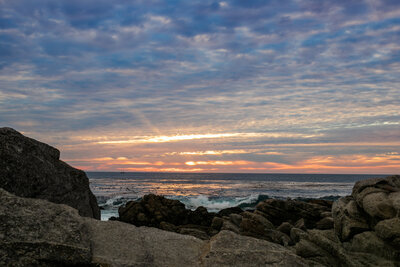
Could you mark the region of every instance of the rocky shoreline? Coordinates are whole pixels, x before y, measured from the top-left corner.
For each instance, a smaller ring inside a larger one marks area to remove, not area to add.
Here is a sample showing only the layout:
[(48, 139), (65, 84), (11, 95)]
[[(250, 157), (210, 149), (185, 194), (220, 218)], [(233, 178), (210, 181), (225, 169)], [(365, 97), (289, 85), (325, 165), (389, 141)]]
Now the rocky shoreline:
[(203, 206), (191, 211), (178, 201), (154, 195), (148, 195), (139, 201), (131, 201), (119, 209), (119, 217), (111, 221), (99, 221), (99, 207), (88, 186), (88, 180), (84, 172), (77, 170), (59, 160), (59, 150), (27, 137), (10, 128), (0, 128), (0, 266), (400, 266), (400, 176), (363, 180), (355, 184), (351, 195), (334, 202), (325, 200), (289, 200), (268, 199), (258, 204), (255, 210), (245, 211), (237, 207), (225, 209), (217, 213), (210, 213)]

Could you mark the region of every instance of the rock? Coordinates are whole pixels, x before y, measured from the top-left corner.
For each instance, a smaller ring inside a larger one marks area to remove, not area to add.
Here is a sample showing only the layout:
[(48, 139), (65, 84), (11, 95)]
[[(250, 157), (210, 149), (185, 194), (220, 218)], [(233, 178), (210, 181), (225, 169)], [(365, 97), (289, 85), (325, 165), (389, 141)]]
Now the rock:
[(294, 227), (304, 230), (306, 230), (307, 229), (305, 225), (305, 222), (303, 218), (300, 218), (299, 220), (294, 223)]
[(290, 233), (290, 237), (292, 241), (296, 243), (300, 241), (301, 239), (305, 238), (306, 235), (307, 237), (307, 233), (304, 231), (298, 228), (293, 227), (292, 229), (291, 227)]
[(324, 217), (324, 218), (317, 222), (316, 225), (316, 229), (324, 230), (328, 229), (332, 229), (334, 226), (334, 222), (332, 217)]
[(352, 196), (356, 200), (358, 205), (371, 217), (369, 220), (371, 225), (375, 225), (379, 220), (392, 218), (399, 214), (400, 214), (400, 176), (389, 176), (391, 177), (362, 180), (356, 183), (353, 189)]
[(91, 243), (89, 238), (87, 226), (83, 223), (82, 218), (78, 215), (78, 211), (68, 206), (54, 204), (44, 200), (39, 199), (21, 198), (0, 189), (0, 266), (47, 266), (50, 262), (54, 266), (75, 265), (88, 266), (91, 262)]
[(243, 210), (239, 207), (229, 207), (231, 208), (226, 208), (221, 210), (218, 212), (218, 216), (222, 217), (224, 216), (228, 216), (233, 213), (235, 214), (239, 214), (243, 212)]
[(335, 232), (342, 241), (346, 241), (352, 238), (356, 234), (369, 230), (369, 226), (365, 217), (362, 210), (358, 207), (356, 202), (351, 196), (349, 196), (339, 199), (339, 200), (333, 204), (332, 211)]
[(205, 207), (200, 206), (194, 211), (189, 211), (188, 215), (188, 219), (189, 223), (194, 224), (205, 226), (210, 226), (213, 218), (214, 218), (215, 214), (213, 213), (209, 213)]
[(238, 234), (240, 233), (240, 231), (239, 227), (234, 224), (228, 219), (223, 219), (223, 223), (220, 229), (222, 232), (222, 230), (226, 230), (231, 231)]
[(179, 228), (176, 226), (170, 223), (162, 221), (161, 223), (160, 221), (159, 227), (160, 229), (173, 232), (178, 232)]
[(369, 254), (393, 262), (400, 262), (400, 250), (395, 249), (387, 244), (372, 231), (368, 231), (355, 235), (346, 247), (349, 251), (354, 252), (360, 252)]
[(230, 221), (234, 224), (239, 227), (241, 223), (242, 219), (242, 216), (241, 215), (232, 213), (232, 214), (229, 215)]
[(93, 262), (105, 266), (199, 266), (199, 260), (204, 242), (201, 240), (189, 235), (183, 235), (154, 228), (142, 227), (136, 227), (132, 225), (120, 222), (112, 221), (98, 221), (88, 220), (85, 222), (89, 225), (89, 229), (92, 245)]
[(209, 235), (204, 231), (198, 229), (192, 228), (181, 228), (179, 231), (180, 234), (189, 235), (196, 237), (203, 240), (207, 240), (210, 239)]
[(88, 178), (84, 172), (70, 166), (64, 162), (59, 160), (60, 152), (56, 149), (48, 145), (24, 136), (13, 129), (9, 128), (0, 128), (0, 187), (18, 196), (45, 199), (55, 203), (65, 204), (77, 209), (80, 215), (100, 219), (100, 211), (95, 197), (90, 190)]
[(290, 232), (293, 227), (293, 225), (291, 225), (291, 224), (287, 222), (283, 222), (277, 229), (277, 230), (282, 232), (283, 233), (284, 233), (289, 236), (290, 236)]
[(224, 220), (222, 218), (218, 217), (214, 217), (211, 225), (212, 228), (219, 231), (221, 228), (223, 224)]
[[(392, 201), (389, 198), (387, 193), (385, 192), (378, 192), (374, 193), (366, 194), (362, 200), (362, 205), (360, 205), (366, 213), (367, 213), (372, 217), (373, 217), (381, 219), (389, 219), (394, 217), (396, 213), (392, 205)], [(363, 192), (368, 190), (370, 188), (363, 190)]]
[(229, 231), (221, 231), (220, 233), (213, 237), (205, 248), (204, 255), (202, 263), (206, 266), (308, 266), (306, 262), (289, 250), (279, 245), (271, 243), (270, 242), (249, 237), (241, 236)]
[[(139, 201), (130, 201), (124, 206), (120, 207), (118, 211), (120, 220), (121, 221), (133, 224), (137, 226), (147, 226), (158, 227), (162, 221), (175, 225), (180, 225), (187, 224), (190, 210), (186, 209), (184, 204), (177, 200), (168, 199), (162, 196), (158, 196), (151, 194), (145, 196)], [(203, 211), (199, 210), (196, 215), (198, 215)]]
[(330, 211), (330, 208), (326, 206), (313, 203), (308, 203), (303, 201), (295, 200), (290, 200), (269, 199), (259, 203), (256, 208), (258, 212), (259, 211), (265, 214), (265, 217), (276, 226), (280, 225), (284, 222), (288, 222), (293, 224), (303, 217), (306, 228), (310, 229), (315, 228), (316, 223), (323, 218), (320, 214), (324, 212)]
[(242, 220), (240, 226), (240, 233), (245, 235), (264, 239), (269, 241), (287, 246), (287, 245), (291, 244), (291, 239), (285, 234), (279, 231), (275, 230), (273, 224), (261, 215), (245, 211), (247, 212), (242, 212)]
[(400, 248), (400, 243), (398, 242), (400, 239), (400, 218), (396, 217), (391, 219), (380, 221), (375, 227), (375, 231), (377, 235), (378, 236), (383, 239), (390, 243), (394, 246), (398, 248)]

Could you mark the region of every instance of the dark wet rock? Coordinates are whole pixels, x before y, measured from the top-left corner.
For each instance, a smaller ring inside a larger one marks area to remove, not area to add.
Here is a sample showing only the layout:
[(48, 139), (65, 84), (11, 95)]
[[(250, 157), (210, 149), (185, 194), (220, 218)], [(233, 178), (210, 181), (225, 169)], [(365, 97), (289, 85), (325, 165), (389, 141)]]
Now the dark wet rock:
[(231, 208), (226, 208), (221, 210), (216, 214), (219, 214), (217, 215), (221, 217), (225, 216), (228, 216), (233, 213), (234, 214), (239, 214), (243, 212), (243, 210), (239, 207), (229, 207)]
[(242, 219), (242, 216), (241, 215), (232, 213), (232, 214), (229, 215), (230, 221), (234, 224), (239, 227), (241, 223)]
[(275, 226), (279, 226), (284, 222), (288, 222), (292, 224), (296, 223), (299, 219), (303, 219), (306, 228), (311, 229), (316, 227), (316, 223), (323, 218), (321, 215), (324, 212), (330, 211), (329, 207), (325, 205), (321, 205), (313, 203), (308, 203), (303, 201), (295, 200), (289, 200), (269, 199), (263, 202), (262, 202), (257, 205), (256, 209), (264, 214), (267, 219), (272, 222)]
[(12, 193), (22, 197), (36, 198), (45, 199), (55, 203), (65, 204), (77, 209), (80, 215), (100, 219), (100, 210), (97, 204), (97, 200), (90, 190), (89, 185), (89, 180), (84, 172), (74, 168), (59, 159), (60, 155), (59, 150), (48, 145), (27, 137), (10, 128), (0, 128), (0, 187)]
[(215, 215), (215, 213), (209, 213), (205, 207), (200, 206), (194, 211), (189, 211), (188, 214), (188, 222), (192, 224), (196, 224), (204, 226), (210, 226), (213, 219)]
[(301, 229), (293, 227), (292, 229), (291, 227), (290, 233), (290, 237), (293, 242), (296, 243), (300, 241), (302, 239), (307, 235), (307, 233)]
[(220, 217), (214, 217), (212, 222), (211, 227), (212, 228), (219, 231), (221, 228), (223, 224), (224, 221), (225, 220)]
[(121, 206), (118, 211), (120, 221), (130, 223), (139, 226), (146, 226), (159, 227), (161, 222), (166, 222), (175, 225), (188, 224), (188, 218), (189, 210), (186, 209), (184, 204), (177, 200), (168, 199), (162, 196), (150, 194), (151, 195), (146, 195), (139, 201), (130, 201), (125, 206)]
[(329, 229), (333, 229), (334, 225), (334, 222), (332, 217), (324, 217), (324, 218), (317, 222), (316, 225), (316, 229), (325, 230)]
[(284, 233), (289, 236), (290, 236), (290, 232), (291, 230), (294, 226), (287, 222), (283, 222), (277, 229), (277, 230), (282, 232), (283, 233)]

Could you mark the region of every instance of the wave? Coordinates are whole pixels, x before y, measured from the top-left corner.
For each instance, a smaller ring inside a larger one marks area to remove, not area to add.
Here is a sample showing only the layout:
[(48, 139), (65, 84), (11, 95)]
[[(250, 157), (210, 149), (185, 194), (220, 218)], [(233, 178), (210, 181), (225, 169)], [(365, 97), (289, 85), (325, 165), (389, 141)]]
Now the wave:
[[(287, 197), (279, 197), (260, 194), (253, 194), (245, 197), (232, 197), (220, 196), (222, 197), (201, 195), (193, 196), (166, 196), (167, 198), (179, 200), (189, 209), (193, 210), (201, 206), (205, 207), (210, 212), (217, 212), (223, 209), (231, 207), (239, 207), (245, 210), (254, 209), (257, 205), (259, 203), (268, 199), (274, 198), (283, 199), (287, 199)], [(107, 214), (107, 217), (114, 216), (119, 216), (117, 211), (120, 206), (125, 205), (128, 201), (141, 199), (140, 197), (132, 198), (121, 196), (116, 196), (108, 198), (103, 197), (98, 199), (99, 205), (102, 209), (102, 213)], [(306, 201), (313, 199), (321, 199), (335, 201), (342, 196), (328, 195), (323, 197), (313, 198), (307, 198), (299, 197), (295, 199)]]

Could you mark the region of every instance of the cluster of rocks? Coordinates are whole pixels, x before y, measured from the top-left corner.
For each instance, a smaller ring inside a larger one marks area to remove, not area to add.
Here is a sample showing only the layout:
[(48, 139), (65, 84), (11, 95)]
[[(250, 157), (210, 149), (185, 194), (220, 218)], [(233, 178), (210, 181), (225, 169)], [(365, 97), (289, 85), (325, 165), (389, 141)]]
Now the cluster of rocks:
[(255, 211), (244, 211), (238, 207), (224, 209), (217, 213), (208, 212), (206, 208), (200, 207), (193, 211), (185, 208), (184, 204), (176, 200), (167, 199), (163, 197), (150, 194), (145, 196), (139, 201), (130, 201), (126, 205), (119, 208), (119, 216), (118, 220), (140, 226), (145, 226), (156, 227), (164, 230), (191, 235), (203, 239), (208, 239), (223, 230), (228, 230), (239, 234), (267, 240), (287, 246), (295, 243), (296, 237), (295, 233), (299, 230), (314, 229), (329, 229), (333, 228), (333, 221), (330, 210), (333, 202), (325, 200), (311, 200), (308, 202), (296, 200), (287, 200), (269, 199), (258, 204)]
[(230, 231), (222, 231), (206, 241), (187, 235), (183, 235), (150, 227), (140, 227), (116, 221), (101, 221), (86, 217), (79, 216), (78, 211), (66, 205), (52, 203), (45, 200), (18, 197), (0, 188), (0, 244), (0, 266), (139, 266), (307, 266), (306, 262), (292, 251), (281, 246), (267, 241), (238, 235)]
[(344, 197), (335, 202), (317, 199), (308, 201), (269, 199), (259, 203), (254, 211), (244, 211), (237, 207), (223, 210), (218, 213), (208, 213), (205, 208), (200, 207), (193, 211), (186, 209), (180, 201), (166, 199), (162, 196), (148, 195), (139, 201), (131, 201), (119, 209), (120, 220), (139, 226), (145, 225), (183, 234), (192, 235), (204, 240), (212, 239), (221, 232), (229, 231), (242, 236), (249, 236), (275, 243), (284, 247), (301, 257), (311, 266), (400, 266), (400, 176), (388, 176), (390, 177), (365, 180), (356, 183), (351, 196)]

